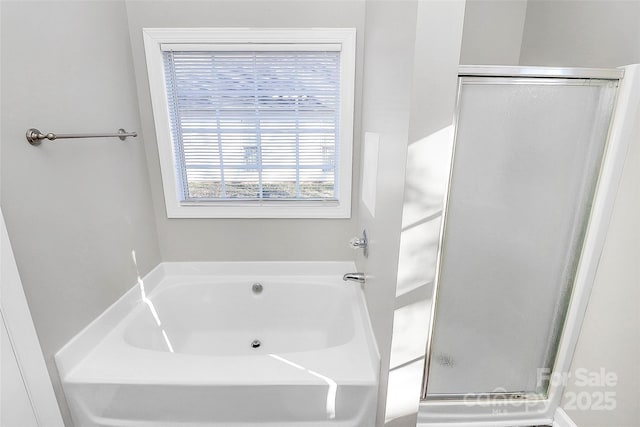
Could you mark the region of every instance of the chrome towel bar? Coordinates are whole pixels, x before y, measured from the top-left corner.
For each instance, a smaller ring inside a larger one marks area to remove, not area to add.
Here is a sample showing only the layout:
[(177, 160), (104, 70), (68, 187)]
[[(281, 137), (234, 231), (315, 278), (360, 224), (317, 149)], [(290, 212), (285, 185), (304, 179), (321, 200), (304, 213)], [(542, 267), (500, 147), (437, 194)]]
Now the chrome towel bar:
[(51, 141), (62, 139), (94, 138), (117, 137), (123, 141), (128, 137), (137, 137), (137, 132), (128, 132), (121, 128), (117, 133), (98, 133), (94, 134), (90, 133), (72, 134), (60, 134), (48, 133), (44, 134), (35, 128), (31, 128), (26, 133), (27, 140), (30, 144), (35, 146), (40, 145), (43, 139), (47, 139)]

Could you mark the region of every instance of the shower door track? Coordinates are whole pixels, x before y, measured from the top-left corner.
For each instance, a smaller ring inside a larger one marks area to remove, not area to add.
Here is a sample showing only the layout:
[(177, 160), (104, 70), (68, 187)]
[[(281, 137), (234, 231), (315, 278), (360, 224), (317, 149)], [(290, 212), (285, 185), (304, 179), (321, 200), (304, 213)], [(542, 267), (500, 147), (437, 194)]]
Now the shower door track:
[(585, 68), (542, 67), (510, 66), (459, 66), (458, 77), (483, 77), (532, 78), (552, 78), (583, 79), (620, 80), (624, 77), (625, 69)]

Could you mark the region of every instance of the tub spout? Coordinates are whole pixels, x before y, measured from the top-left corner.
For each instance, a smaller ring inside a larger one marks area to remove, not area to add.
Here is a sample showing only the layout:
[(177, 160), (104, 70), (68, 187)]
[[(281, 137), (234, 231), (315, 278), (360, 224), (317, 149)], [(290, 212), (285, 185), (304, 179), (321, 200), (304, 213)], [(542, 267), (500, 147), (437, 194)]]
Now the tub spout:
[(352, 280), (350, 281), (355, 281), (360, 283), (364, 283), (365, 281), (365, 274), (363, 273), (348, 273), (344, 274), (343, 279), (345, 281)]

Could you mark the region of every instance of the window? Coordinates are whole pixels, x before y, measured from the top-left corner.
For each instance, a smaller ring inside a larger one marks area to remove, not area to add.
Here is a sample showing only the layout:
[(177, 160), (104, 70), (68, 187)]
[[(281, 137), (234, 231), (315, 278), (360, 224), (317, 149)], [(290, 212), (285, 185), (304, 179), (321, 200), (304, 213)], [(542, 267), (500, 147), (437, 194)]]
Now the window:
[(167, 214), (171, 218), (261, 217), (284, 218), (348, 218), (350, 214), (355, 58), (355, 29), (195, 29), (144, 29), (145, 48)]

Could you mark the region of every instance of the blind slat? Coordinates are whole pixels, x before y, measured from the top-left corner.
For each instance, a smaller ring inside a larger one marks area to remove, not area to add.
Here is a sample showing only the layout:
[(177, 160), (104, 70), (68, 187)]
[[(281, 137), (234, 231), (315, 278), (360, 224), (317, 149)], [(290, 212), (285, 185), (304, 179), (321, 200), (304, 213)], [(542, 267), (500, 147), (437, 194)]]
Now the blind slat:
[(249, 51), (201, 51), (179, 50), (163, 51), (177, 176), (181, 178), (182, 200), (270, 199), (319, 200), (335, 200), (337, 185), (338, 121), (340, 105), (340, 53), (336, 51)]

